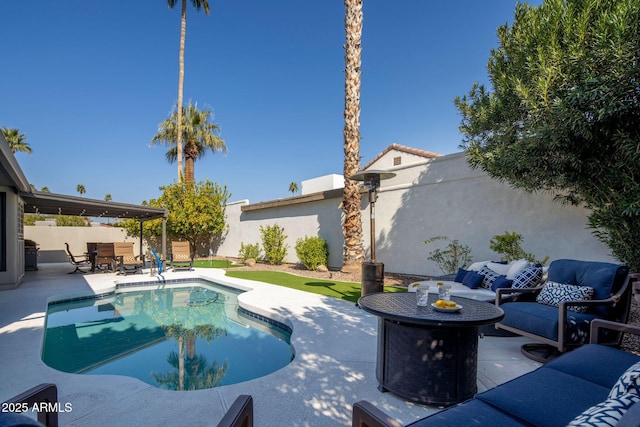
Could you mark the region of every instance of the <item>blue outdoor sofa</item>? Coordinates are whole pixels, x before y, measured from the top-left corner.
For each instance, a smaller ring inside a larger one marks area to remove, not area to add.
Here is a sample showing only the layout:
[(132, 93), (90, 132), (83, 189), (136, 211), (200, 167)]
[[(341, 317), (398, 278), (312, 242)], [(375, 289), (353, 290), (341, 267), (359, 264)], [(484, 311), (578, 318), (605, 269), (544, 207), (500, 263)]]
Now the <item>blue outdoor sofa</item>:
[[(640, 327), (597, 319), (591, 322), (591, 343), (561, 356), (529, 373), (477, 395), (471, 399), (409, 424), (410, 427), (483, 426), (501, 427), (512, 426), (566, 426), (573, 421), (579, 426), (602, 425), (616, 425), (620, 427), (640, 426), (640, 356), (611, 347), (595, 343), (603, 329), (640, 334)], [(368, 401), (360, 401), (353, 405), (352, 427), (402, 427), (401, 423), (387, 415)], [(608, 399), (610, 393), (614, 393), (614, 385), (616, 395), (622, 394), (612, 401)], [(591, 417), (576, 419), (590, 409)], [(618, 383), (622, 380), (623, 385), (632, 384), (622, 391)], [(615, 404), (622, 401), (623, 410)], [(596, 422), (609, 422), (600, 425)]]

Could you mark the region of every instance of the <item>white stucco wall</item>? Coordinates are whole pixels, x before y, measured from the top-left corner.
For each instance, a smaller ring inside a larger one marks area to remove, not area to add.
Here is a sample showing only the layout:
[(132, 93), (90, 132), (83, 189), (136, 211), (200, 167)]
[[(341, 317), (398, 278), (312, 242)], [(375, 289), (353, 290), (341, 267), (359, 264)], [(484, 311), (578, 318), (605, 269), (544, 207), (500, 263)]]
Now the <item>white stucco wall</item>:
[(342, 238), (341, 217), (342, 213), (338, 206), (341, 200), (333, 198), (315, 202), (296, 204), (256, 211), (242, 212), (241, 207), (249, 204), (246, 200), (230, 204), (226, 207), (227, 221), (229, 229), (222, 244), (218, 249), (217, 255), (237, 258), (241, 243), (250, 244), (261, 243), (260, 227), (277, 225), (285, 228), (284, 233), (287, 237), (286, 242), (288, 249), (285, 261), (294, 263), (298, 261), (295, 251), (296, 240), (308, 236), (318, 236), (324, 239), (330, 244), (329, 253), (329, 266), (339, 268), (342, 264)]
[[(595, 238), (587, 227), (588, 210), (578, 207), (561, 205), (546, 194), (530, 194), (494, 180), (481, 171), (471, 169), (467, 164), (464, 155), (460, 153), (431, 160), (418, 167), (391, 169), (398, 176), (382, 183), (376, 208), (377, 259), (385, 263), (385, 271), (433, 275), (442, 274), (433, 262), (426, 260), (430, 251), (447, 246), (445, 242), (435, 242), (429, 245), (421, 243), (426, 239), (437, 236), (447, 236), (471, 247), (474, 260), (498, 259), (497, 255), (489, 249), (489, 241), (494, 235), (515, 231), (523, 236), (522, 248), (542, 259), (549, 255), (551, 260), (561, 258), (612, 261), (609, 249)], [(364, 235), (368, 237), (369, 227), (365, 220)], [(369, 218), (363, 213), (363, 220)]]
[[(59, 262), (66, 262), (68, 259), (65, 246), (65, 242), (69, 244), (71, 250), (74, 255), (83, 255), (87, 250), (86, 242), (134, 242), (134, 253), (138, 255), (139, 249), (139, 238), (135, 237), (128, 237), (124, 229), (117, 227), (54, 227), (53, 226), (25, 226), (25, 239), (29, 239), (35, 241), (39, 246), (38, 257), (38, 263)], [(146, 246), (142, 251), (146, 251)]]
[[(497, 259), (498, 255), (489, 250), (489, 241), (495, 235), (515, 231), (523, 236), (523, 249), (542, 259), (547, 256), (552, 260), (562, 258), (615, 262), (606, 246), (598, 241), (587, 227), (587, 209), (555, 203), (550, 195), (526, 193), (492, 179), (482, 171), (470, 169), (462, 153), (426, 160), (413, 159), (397, 167), (387, 166), (396, 154), (390, 150), (370, 167), (392, 171), (396, 176), (381, 183), (376, 204), (376, 260), (384, 263), (386, 272), (426, 275), (442, 274), (435, 264), (426, 259), (431, 250), (446, 247), (446, 242), (422, 243), (426, 239), (436, 236), (446, 236), (472, 248), (473, 260)], [(338, 268), (342, 266), (343, 237), (342, 230), (341, 191), (319, 193), (317, 198), (307, 195), (254, 205), (245, 200), (228, 204), (226, 208), (228, 230), (216, 252), (218, 256), (237, 257), (241, 244), (261, 243), (260, 227), (277, 224), (286, 230), (288, 250), (287, 262), (299, 262), (295, 253), (295, 240), (308, 236), (320, 236), (329, 243), (329, 267)], [(49, 256), (61, 255), (66, 240), (74, 252), (83, 253), (88, 241), (137, 241), (125, 236), (121, 229), (97, 227), (25, 227), (25, 238), (35, 240), (40, 246), (40, 262), (48, 262)], [(363, 244), (368, 250), (370, 241), (368, 196), (362, 193)], [(243, 206), (252, 208), (242, 212)], [(94, 233), (116, 233), (106, 235)]]
[[(422, 241), (435, 236), (445, 236), (471, 247), (474, 260), (498, 259), (498, 255), (489, 250), (489, 241), (495, 235), (507, 232), (517, 232), (523, 236), (522, 248), (542, 259), (549, 255), (550, 260), (564, 258), (615, 262), (606, 246), (598, 241), (587, 227), (588, 210), (578, 207), (561, 205), (545, 194), (530, 194), (490, 178), (484, 172), (469, 168), (463, 152), (438, 158), (384, 169), (397, 173), (394, 178), (382, 181), (375, 207), (376, 243), (376, 260), (384, 263), (387, 272), (427, 275), (443, 274), (433, 262), (427, 260), (428, 253), (438, 247), (444, 248), (447, 242), (436, 242), (426, 246)], [(294, 249), (295, 240), (306, 235), (318, 235), (328, 241), (330, 252), (329, 267), (341, 268), (343, 242), (341, 221), (340, 196), (315, 202), (242, 212), (239, 204), (227, 206), (227, 216), (230, 229), (217, 255), (236, 257), (241, 243), (256, 243), (260, 241), (259, 226), (276, 224), (285, 227), (289, 249), (288, 262), (298, 262)], [(368, 250), (370, 239), (370, 222), (368, 197), (363, 193), (362, 212), (364, 245)], [(391, 151), (370, 167), (378, 168), (395, 155)]]

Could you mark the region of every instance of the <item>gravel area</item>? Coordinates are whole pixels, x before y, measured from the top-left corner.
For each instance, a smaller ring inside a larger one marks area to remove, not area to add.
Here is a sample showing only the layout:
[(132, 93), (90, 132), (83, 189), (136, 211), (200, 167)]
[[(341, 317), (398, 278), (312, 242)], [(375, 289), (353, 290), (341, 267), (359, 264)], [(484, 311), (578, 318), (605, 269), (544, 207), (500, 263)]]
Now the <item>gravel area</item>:
[[(351, 282), (361, 282), (361, 276), (359, 272), (355, 273), (347, 273), (336, 270), (332, 270), (324, 272), (314, 271), (307, 270), (305, 267), (299, 264), (292, 264), (272, 265), (259, 263), (252, 267), (237, 267), (233, 270), (243, 270), (280, 271), (303, 276), (322, 279)], [(384, 282), (385, 286), (401, 286), (405, 287), (416, 281), (424, 280), (428, 280), (431, 278), (426, 276), (408, 275), (396, 273), (385, 273)], [(627, 334), (623, 339), (622, 344), (623, 349), (640, 355), (640, 336)], [(640, 325), (640, 304), (638, 300), (640, 296), (636, 296), (631, 303), (631, 311), (628, 324)], [(233, 260), (238, 263), (239, 261)]]

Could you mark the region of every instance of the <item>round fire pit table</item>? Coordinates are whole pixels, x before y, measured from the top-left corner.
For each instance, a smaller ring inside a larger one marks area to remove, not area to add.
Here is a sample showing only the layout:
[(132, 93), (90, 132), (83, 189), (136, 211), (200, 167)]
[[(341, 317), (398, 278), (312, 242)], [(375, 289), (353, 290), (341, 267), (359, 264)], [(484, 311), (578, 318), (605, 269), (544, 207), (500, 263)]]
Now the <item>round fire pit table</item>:
[(376, 376), (381, 392), (389, 391), (413, 402), (430, 405), (447, 406), (469, 399), (477, 392), (477, 373), (478, 327), (500, 321), (504, 315), (503, 310), (492, 304), (459, 297), (450, 298), (463, 308), (455, 312), (438, 312), (431, 306), (437, 299), (437, 295), (429, 295), (428, 306), (417, 306), (415, 293), (373, 293), (360, 298), (358, 304), (365, 311), (378, 316), (378, 338)]

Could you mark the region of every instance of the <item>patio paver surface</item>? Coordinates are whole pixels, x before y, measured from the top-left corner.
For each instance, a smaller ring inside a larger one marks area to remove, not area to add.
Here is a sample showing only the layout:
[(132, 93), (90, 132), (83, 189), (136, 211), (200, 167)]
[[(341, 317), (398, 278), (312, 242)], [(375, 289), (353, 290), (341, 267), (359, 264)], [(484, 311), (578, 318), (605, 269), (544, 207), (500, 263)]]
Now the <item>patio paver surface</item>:
[[(119, 276), (112, 273), (80, 274), (65, 274), (74, 268), (69, 264), (41, 264), (38, 271), (28, 271), (22, 284), (17, 289), (0, 292), (0, 364), (3, 374), (0, 383), (0, 402), (5, 400), (39, 383), (50, 382), (57, 384), (60, 403), (71, 403), (71, 411), (60, 413), (60, 426), (107, 426), (132, 425), (165, 426), (185, 425), (200, 426), (216, 425), (236, 397), (241, 394), (251, 394), (254, 399), (255, 426), (306, 426), (313, 427), (350, 425), (352, 403), (362, 399), (369, 400), (395, 418), (406, 424), (434, 412), (440, 408), (412, 404), (390, 393), (379, 393), (375, 377), (377, 318), (358, 309), (353, 303), (267, 284), (224, 277), (224, 270), (206, 269), (164, 273), (165, 278), (199, 277), (249, 290), (239, 297), (239, 302), (248, 309), (289, 323), (293, 328), (292, 342), (296, 358), (286, 367), (266, 376), (242, 383), (197, 391), (168, 391), (159, 389), (132, 378), (120, 376), (67, 374), (53, 369), (42, 363), (40, 356), (47, 299), (52, 296), (92, 292), (101, 293), (112, 289), (115, 282), (159, 280), (146, 270), (143, 275)], [(478, 388), (481, 392), (534, 369), (540, 365), (522, 356), (519, 347), (528, 340), (518, 337), (485, 337), (479, 341)]]

